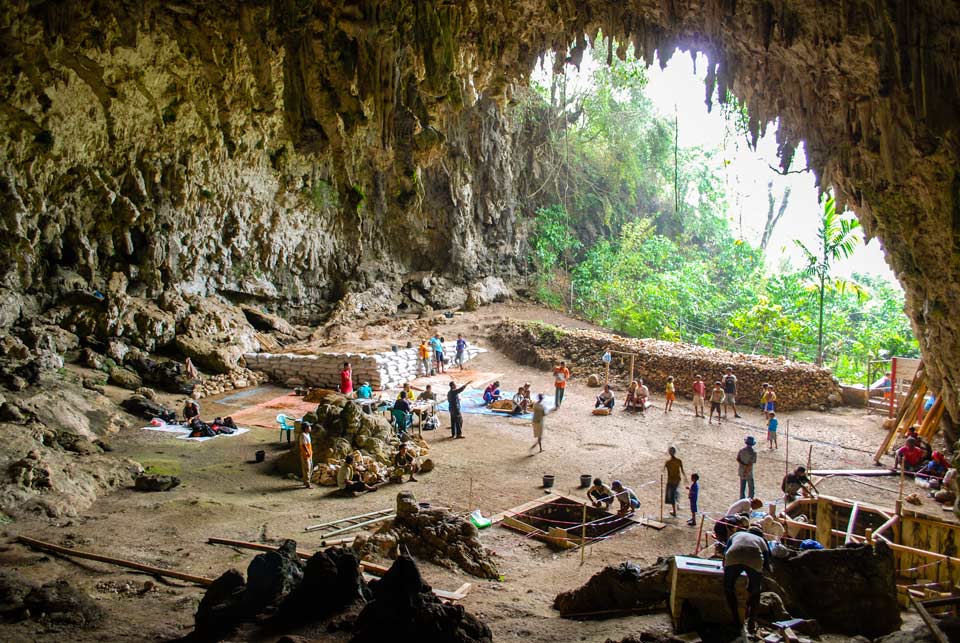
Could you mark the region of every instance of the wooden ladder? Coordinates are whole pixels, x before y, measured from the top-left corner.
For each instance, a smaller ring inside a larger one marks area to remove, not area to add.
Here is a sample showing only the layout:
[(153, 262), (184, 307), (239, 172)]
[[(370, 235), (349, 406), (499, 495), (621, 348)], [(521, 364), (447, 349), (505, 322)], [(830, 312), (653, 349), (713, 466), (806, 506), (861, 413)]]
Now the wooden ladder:
[(319, 531), (321, 536), (325, 540), (344, 533), (373, 525), (377, 523), (395, 518), (396, 514), (395, 509), (385, 509), (354, 516), (342, 518), (319, 524), (307, 526), (304, 531), (309, 532)]

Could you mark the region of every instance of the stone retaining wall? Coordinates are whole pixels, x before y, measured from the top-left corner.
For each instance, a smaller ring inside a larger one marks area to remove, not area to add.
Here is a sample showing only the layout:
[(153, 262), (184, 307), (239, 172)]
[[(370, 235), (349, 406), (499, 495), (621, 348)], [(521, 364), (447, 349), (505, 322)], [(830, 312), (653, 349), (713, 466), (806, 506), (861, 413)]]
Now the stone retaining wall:
[[(376, 389), (387, 389), (397, 387), (421, 375), (422, 371), (418, 372), (417, 347), (371, 354), (350, 352), (334, 353), (321, 353), (314, 355), (259, 353), (248, 353), (244, 355), (247, 368), (266, 373), (273, 382), (294, 385), (299, 380), (303, 385), (336, 389), (339, 384), (339, 375), (343, 362), (347, 361), (351, 363), (355, 388), (365, 381)], [(455, 340), (444, 343), (447, 364), (452, 364), (455, 354)], [(485, 350), (470, 345), (465, 353), (466, 362)]]

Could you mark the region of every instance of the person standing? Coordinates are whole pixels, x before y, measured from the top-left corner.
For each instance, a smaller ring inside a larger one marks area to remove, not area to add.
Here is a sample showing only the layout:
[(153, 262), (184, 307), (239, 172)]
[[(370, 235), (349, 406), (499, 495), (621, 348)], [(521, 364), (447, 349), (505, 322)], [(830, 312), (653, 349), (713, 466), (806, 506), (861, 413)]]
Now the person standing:
[(427, 340), (422, 340), (418, 348), (418, 360), (419, 358), (418, 370), (422, 369), (424, 377), (432, 374), (432, 370), (430, 364), (430, 350), (427, 344)]
[(350, 396), (353, 392), (352, 373), (352, 369), (349, 362), (343, 362), (343, 368), (340, 372), (340, 392), (345, 395)]
[[(753, 448), (756, 443), (754, 436), (749, 436), (745, 438), (745, 446), (737, 453), (738, 471), (740, 482), (740, 498), (755, 497), (754, 466), (758, 458), (756, 450)], [(749, 495), (746, 493), (749, 489)]]
[(459, 367), (461, 371), (464, 370), (464, 364), (466, 357), (466, 352), (468, 344), (461, 334), (459, 334), (456, 343), (455, 362)]
[(543, 452), (542, 442), (542, 438), (544, 427), (544, 422), (546, 411), (545, 407), (543, 403), (544, 399), (544, 393), (539, 393), (536, 401), (533, 406), (533, 416), (532, 423), (533, 433), (535, 440), (534, 444), (530, 448), (531, 451), (534, 447), (539, 447), (539, 452)]
[(313, 467), (312, 458), (313, 454), (311, 437), (312, 427), (308, 421), (301, 424), (301, 430), (299, 442), (299, 449), (303, 482), (305, 488), (312, 488), (310, 479)]
[(701, 375), (696, 375), (693, 385), (693, 404), (695, 412), (695, 417), (704, 417), (705, 384)]
[(561, 361), (558, 366), (554, 367), (553, 372), (555, 383), (555, 405), (558, 410), (560, 408), (563, 400), (566, 384), (570, 377), (570, 372), (566, 365), (565, 361)]
[(429, 342), (434, 354), (434, 358), (436, 365), (436, 372), (440, 373), (444, 373), (443, 364), (443, 347), (442, 342), (437, 333), (429, 340)]
[(770, 412), (767, 424), (767, 440), (769, 449), (778, 449), (777, 439), (778, 421), (774, 412)]
[(686, 523), (690, 526), (696, 526), (696, 518), (698, 511), (699, 479), (699, 473), (693, 473), (690, 477), (691, 483), (689, 487), (689, 491), (688, 496), (690, 504), (691, 514), (691, 519)]
[(672, 445), (668, 450), (669, 459), (665, 462), (664, 467), (667, 472), (666, 488), (664, 502), (671, 507), (670, 516), (677, 517), (678, 490), (680, 484), (685, 477), (682, 460), (676, 457), (676, 448)]
[(736, 582), (744, 572), (748, 578), (748, 600), (745, 612), (748, 630), (752, 633), (756, 630), (756, 617), (759, 610), (762, 585), (762, 575), (764, 570), (770, 568), (770, 555), (768, 546), (759, 527), (752, 527), (747, 531), (738, 531), (729, 537), (724, 554), (724, 589), (727, 601), (737, 627), (742, 626), (739, 611), (739, 604), (736, 594)]
[(715, 411), (718, 419), (718, 426), (721, 422), (721, 405), (725, 398), (725, 395), (720, 381), (716, 381), (710, 395), (710, 402), (711, 406), (708, 424), (712, 424), (712, 419)]
[(459, 395), (472, 383), (470, 381), (457, 389), (455, 382), (451, 380), (447, 396), (451, 427), (451, 438), (456, 439), (460, 439), (464, 437), (462, 434), (462, 427), (463, 421), (461, 412)]
[(664, 412), (665, 414), (672, 409), (673, 404), (676, 398), (674, 379), (671, 375), (667, 379), (665, 387), (665, 403)]
[(724, 418), (727, 418), (727, 407), (729, 406), (733, 408), (735, 418), (741, 417), (736, 408), (737, 379), (733, 372), (732, 367), (726, 367), (726, 374), (722, 377), (723, 389), (725, 395), (723, 405)]
[(775, 416), (775, 406), (777, 397), (774, 388), (772, 384), (768, 384), (765, 395), (763, 411), (768, 418)]

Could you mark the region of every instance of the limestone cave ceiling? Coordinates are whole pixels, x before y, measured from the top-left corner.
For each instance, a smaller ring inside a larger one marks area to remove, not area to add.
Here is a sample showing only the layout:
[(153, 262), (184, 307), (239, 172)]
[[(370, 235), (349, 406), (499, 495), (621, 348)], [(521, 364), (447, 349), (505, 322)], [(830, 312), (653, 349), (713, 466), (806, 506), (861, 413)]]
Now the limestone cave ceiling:
[(65, 268), (95, 288), (122, 271), (139, 293), (152, 297), (170, 288), (271, 300), (292, 308), (334, 301), (350, 291), (376, 291), (385, 298), (408, 271), (429, 271), (449, 277), (451, 288), (491, 276), (510, 277), (523, 269), (523, 226), (519, 216), (529, 171), (520, 160), (523, 140), (501, 109), (545, 52), (559, 52), (557, 72), (578, 63), (600, 30), (620, 43), (607, 56), (623, 56), (629, 47), (648, 62), (675, 50), (702, 51), (710, 58), (705, 96), (735, 94), (747, 104), (754, 133), (780, 117), (779, 142), (785, 166), (800, 140), (822, 185), (835, 187), (839, 201), (856, 211), (869, 234), (880, 238), (903, 285), (926, 359), (956, 419), (960, 378), (960, 327), (953, 315), (960, 293), (957, 127), (960, 97), (960, 2), (930, 0), (411, 0), (228, 2), (6, 1), (0, 21), (3, 79), (0, 118), (3, 171), (0, 180), (4, 234), (0, 270), (5, 289), (43, 295), (61, 281)]

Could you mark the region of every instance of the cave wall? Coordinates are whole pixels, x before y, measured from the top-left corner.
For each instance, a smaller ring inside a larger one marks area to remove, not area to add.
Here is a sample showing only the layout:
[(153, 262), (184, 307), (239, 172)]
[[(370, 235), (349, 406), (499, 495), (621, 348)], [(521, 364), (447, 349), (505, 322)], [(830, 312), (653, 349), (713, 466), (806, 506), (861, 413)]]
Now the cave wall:
[(74, 272), (96, 288), (115, 270), (128, 274), (132, 291), (151, 296), (170, 288), (256, 298), (305, 313), (352, 292), (372, 292), (387, 300), (409, 270), (441, 273), (455, 286), (497, 274), (509, 278), (522, 266), (522, 211), (528, 172), (518, 162), (524, 145), (501, 109), (544, 51), (559, 52), (558, 68), (577, 63), (600, 29), (623, 44), (608, 55), (622, 55), (630, 45), (646, 60), (679, 47), (709, 55), (707, 96), (735, 94), (747, 103), (754, 133), (777, 116), (784, 165), (801, 139), (822, 186), (836, 187), (838, 200), (856, 211), (869, 235), (879, 236), (903, 285), (925, 361), (955, 420), (960, 418), (960, 325), (953, 314), (960, 291), (957, 119), (960, 109), (960, 2), (927, 0), (308, 0), (178, 2), (103, 0), (91, 2), (5, 2), (0, 21), (2, 84), (0, 119), (2, 221), (7, 233), (0, 242), (0, 274), (6, 290), (0, 318), (13, 316), (21, 292), (49, 293)]

